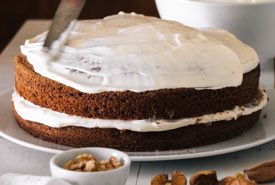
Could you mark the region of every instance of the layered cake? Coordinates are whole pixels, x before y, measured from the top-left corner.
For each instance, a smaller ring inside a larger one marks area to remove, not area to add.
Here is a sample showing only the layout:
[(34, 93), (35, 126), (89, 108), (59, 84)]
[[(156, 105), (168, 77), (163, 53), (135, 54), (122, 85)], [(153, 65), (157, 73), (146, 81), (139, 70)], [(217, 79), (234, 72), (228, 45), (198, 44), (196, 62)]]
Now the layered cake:
[(260, 73), (259, 60), (255, 51), (228, 32), (223, 30), (200, 30), (189, 27), (176, 22), (135, 14), (120, 13), (100, 20), (78, 21), (72, 29), (67, 31), (68, 37), (59, 55), (54, 57), (43, 49), (43, 43), (47, 34), (46, 32), (26, 41), (21, 47), (21, 53), (15, 58), (15, 90), (12, 97), (14, 115), (19, 126), (30, 134), (41, 139), (59, 144), (77, 147), (95, 146), (115, 148), (128, 151), (141, 151), (179, 149), (204, 145), (222, 141), (239, 135), (255, 124), (263, 107), (267, 101), (267, 97), (264, 91), (259, 88), (259, 79)]

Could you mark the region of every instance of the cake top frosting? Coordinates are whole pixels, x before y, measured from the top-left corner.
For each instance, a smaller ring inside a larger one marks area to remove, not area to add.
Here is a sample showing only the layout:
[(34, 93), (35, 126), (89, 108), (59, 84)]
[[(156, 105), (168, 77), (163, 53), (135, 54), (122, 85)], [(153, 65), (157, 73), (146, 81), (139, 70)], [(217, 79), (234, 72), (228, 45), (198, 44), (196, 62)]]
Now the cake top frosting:
[(86, 93), (98, 93), (106, 91), (123, 91), (128, 90), (138, 92), (168, 88), (179, 88), (183, 87), (203, 89), (215, 89), (233, 86), (239, 86), (242, 81), (243, 73), (249, 72), (257, 66), (259, 62), (258, 56), (254, 50), (240, 41), (234, 36), (228, 32), (223, 30), (199, 30), (185, 26), (179, 23), (141, 15), (133, 13), (129, 14), (119, 13), (120, 14), (111, 16), (98, 20), (77, 21), (75, 25), (71, 30), (66, 30), (69, 34), (65, 44), (61, 49), (61, 54), (56, 58), (52, 58), (43, 48), (43, 44), (47, 33), (46, 32), (26, 41), (21, 47), (21, 52), (26, 55), (29, 63), (33, 65), (34, 70), (41, 75)]

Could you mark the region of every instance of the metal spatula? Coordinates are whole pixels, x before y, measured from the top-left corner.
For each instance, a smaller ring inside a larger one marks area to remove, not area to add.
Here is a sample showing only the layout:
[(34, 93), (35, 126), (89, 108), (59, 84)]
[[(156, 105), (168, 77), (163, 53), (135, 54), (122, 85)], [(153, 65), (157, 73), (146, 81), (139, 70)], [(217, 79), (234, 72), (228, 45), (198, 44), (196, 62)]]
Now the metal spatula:
[(65, 30), (66, 30), (73, 20), (77, 19), (82, 10), (83, 7), (86, 1), (87, 0), (61, 0), (61, 1), (55, 15), (50, 27), (50, 28), (43, 46), (51, 51), (53, 42), (58, 39)]

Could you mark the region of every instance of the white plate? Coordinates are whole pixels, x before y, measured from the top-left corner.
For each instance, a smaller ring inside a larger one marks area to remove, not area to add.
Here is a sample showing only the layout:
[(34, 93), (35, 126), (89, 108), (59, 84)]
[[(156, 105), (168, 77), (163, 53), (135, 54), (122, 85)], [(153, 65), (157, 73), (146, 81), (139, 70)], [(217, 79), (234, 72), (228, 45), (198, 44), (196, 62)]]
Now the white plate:
[[(180, 150), (175, 150), (152, 152), (128, 152), (128, 153), (133, 161), (146, 161), (167, 160), (182, 159), (204, 157), (228, 153), (238, 151), (257, 146), (275, 139), (275, 90), (267, 90), (269, 100), (268, 104), (263, 110), (259, 120), (255, 126), (245, 133), (238, 137), (222, 142), (210, 145), (199, 147)], [(44, 141), (40, 139), (35, 138), (28, 134), (19, 127), (16, 122), (11, 112), (11, 94), (13, 90), (10, 90), (0, 95), (0, 135), (5, 138), (13, 142), (26, 147), (34, 149), (51, 153), (57, 153), (66, 150), (73, 148)]]

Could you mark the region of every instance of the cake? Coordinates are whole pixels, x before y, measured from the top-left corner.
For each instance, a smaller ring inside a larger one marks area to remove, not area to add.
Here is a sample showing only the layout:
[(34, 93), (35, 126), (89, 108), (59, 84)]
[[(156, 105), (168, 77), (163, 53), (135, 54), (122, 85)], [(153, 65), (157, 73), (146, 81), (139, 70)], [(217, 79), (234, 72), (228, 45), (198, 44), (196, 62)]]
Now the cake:
[(260, 67), (258, 57), (255, 50), (243, 43), (227, 31), (214, 29), (206, 30), (200, 30), (186, 26), (176, 22), (137, 14), (120, 13), (97, 20), (87, 20), (77, 21), (74, 27), (66, 32), (70, 34), (62, 47), (60, 55), (54, 57), (42, 48), (47, 32), (26, 41), (21, 47), (21, 53), (15, 58), (15, 90), (12, 97), (13, 104), (12, 109), (19, 126), (33, 136), (51, 142), (76, 147), (85, 147), (89, 146), (108, 147), (129, 151), (145, 151), (179, 149), (200, 146), (218, 142), (235, 137), (243, 133), (257, 122), (261, 110), (267, 102), (267, 97), (265, 93), (259, 86)]

